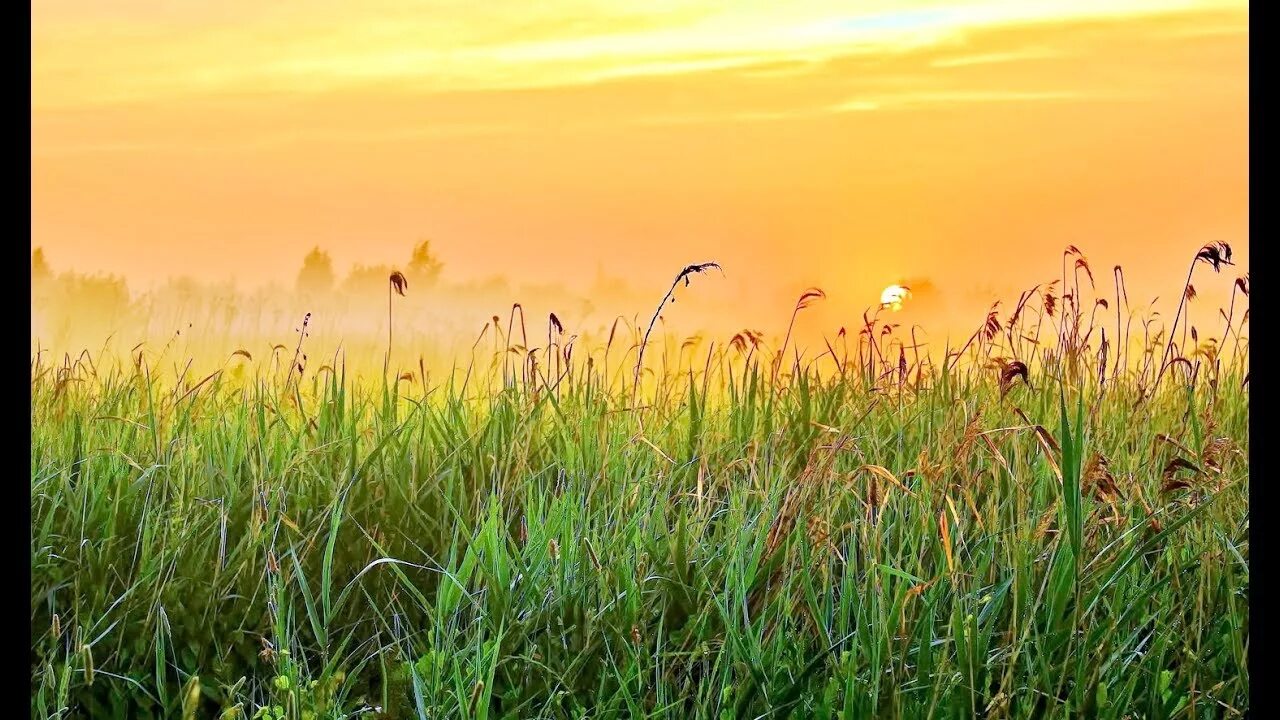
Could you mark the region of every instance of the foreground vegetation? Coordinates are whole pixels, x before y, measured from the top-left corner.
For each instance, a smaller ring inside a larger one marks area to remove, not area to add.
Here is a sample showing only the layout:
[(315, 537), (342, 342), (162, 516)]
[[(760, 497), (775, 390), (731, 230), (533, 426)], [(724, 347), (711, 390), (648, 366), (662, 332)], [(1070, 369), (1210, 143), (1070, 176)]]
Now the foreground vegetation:
[(1224, 717), (1249, 711), (1247, 343), (1184, 354), (1157, 337), (1126, 359), (1099, 353), (1089, 312), (1045, 302), (1043, 291), (1027, 296), (1007, 321), (992, 316), (964, 347), (931, 361), (869, 319), (853, 351), (834, 343), (810, 361), (765, 352), (750, 332), (704, 355), (681, 348), (669, 371), (631, 375), (642, 335), (624, 353), (620, 339), (576, 355), (554, 320), (543, 353), (514, 347), (436, 387), (409, 371), (351, 378), (339, 362), (312, 372), (297, 361), (280, 369), (246, 352), (228, 361), (249, 370), (194, 378), (143, 352), (120, 363), (89, 357), (33, 360), (31, 479), (32, 715), (39, 717), (410, 718), (799, 717)]

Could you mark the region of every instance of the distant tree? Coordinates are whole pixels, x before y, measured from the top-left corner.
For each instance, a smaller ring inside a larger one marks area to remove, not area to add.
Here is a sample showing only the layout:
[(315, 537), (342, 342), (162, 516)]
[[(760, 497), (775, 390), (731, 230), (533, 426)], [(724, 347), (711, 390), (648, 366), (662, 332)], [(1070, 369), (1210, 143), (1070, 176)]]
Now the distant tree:
[(74, 317), (75, 323), (85, 329), (115, 328), (117, 323), (126, 316), (131, 299), (124, 277), (103, 274), (93, 275), (83, 275), (76, 273), (67, 273), (59, 278), (58, 300), (67, 317)]
[(326, 294), (332, 291), (336, 279), (331, 258), (328, 253), (315, 246), (305, 257), (297, 279), (297, 291), (306, 294)]
[[(390, 274), (396, 269), (387, 265), (367, 265), (355, 264), (341, 284), (341, 288), (343, 292), (353, 297), (362, 298), (382, 296), (384, 301), (388, 286)], [(409, 290), (414, 290), (418, 286), (410, 280)]]
[(46, 260), (43, 249), (38, 247), (33, 251), (31, 262), (31, 277), (33, 282), (43, 282), (49, 280), (52, 276), (52, 271)]
[(354, 297), (364, 297), (375, 293), (385, 295), (391, 273), (400, 270), (408, 280), (409, 298), (421, 297), (416, 293), (438, 284), (444, 264), (432, 253), (430, 240), (425, 240), (415, 245), (407, 266), (396, 266), (381, 264), (371, 265), (355, 264), (341, 283), (341, 291)]
[(438, 283), (443, 267), (442, 261), (432, 253), (430, 240), (422, 240), (414, 249), (407, 270), (406, 274), (415, 285), (424, 289), (433, 287)]

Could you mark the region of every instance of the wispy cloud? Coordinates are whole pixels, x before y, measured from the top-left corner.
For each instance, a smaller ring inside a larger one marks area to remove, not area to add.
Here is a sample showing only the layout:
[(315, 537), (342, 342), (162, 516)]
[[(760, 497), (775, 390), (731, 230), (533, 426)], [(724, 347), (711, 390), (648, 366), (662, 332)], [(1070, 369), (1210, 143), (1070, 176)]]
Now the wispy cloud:
[[(148, 0), (107, 11), (91, 0), (64, 0), (51, 6), (36, 6), (33, 27), (33, 104), (36, 108), (185, 97), (243, 91), (303, 93), (390, 82), (412, 92), (543, 87), (639, 76), (783, 62), (813, 62), (849, 54), (857, 49), (909, 49), (939, 44), (979, 29), (1012, 25), (1129, 17), (1223, 7), (1245, 11), (1244, 2), (1168, 0), (1030, 0), (1018, 3), (977, 0), (954, 6), (926, 0), (905, 6), (885, 0), (868, 0), (856, 9), (826, 0), (803, 0), (785, 5), (657, 2), (643, 13), (606, 9), (576, 0), (543, 6), (509, 2), (461, 5), (424, 12), (409, 0), (382, 0), (362, 12), (328, 1), (283, 0), (262, 7), (235, 1), (216, 11), (203, 5), (155, 6)], [(938, 68), (1031, 58), (1016, 54), (975, 54), (938, 59)]]
[(931, 62), (931, 66), (939, 68), (960, 67), (975, 65), (985, 65), (1061, 57), (1063, 52), (1045, 48), (1036, 48), (1016, 51), (983, 53), (951, 56), (937, 59)]
[(913, 106), (938, 105), (969, 103), (1008, 103), (1065, 101), (1078, 99), (1083, 96), (1079, 92), (1063, 91), (1038, 91), (1034, 92), (1014, 91), (939, 91), (937, 92), (907, 92), (896, 94), (853, 99), (830, 107), (831, 112), (862, 112)]

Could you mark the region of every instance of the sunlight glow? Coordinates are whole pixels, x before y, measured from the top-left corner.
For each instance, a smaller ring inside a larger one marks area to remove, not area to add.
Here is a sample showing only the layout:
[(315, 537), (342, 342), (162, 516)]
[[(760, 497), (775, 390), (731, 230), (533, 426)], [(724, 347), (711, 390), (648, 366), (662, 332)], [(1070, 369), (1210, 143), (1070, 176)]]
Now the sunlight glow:
[(909, 288), (904, 286), (896, 285), (891, 285), (883, 290), (880, 301), (882, 307), (896, 312), (902, 309), (904, 301), (911, 296)]

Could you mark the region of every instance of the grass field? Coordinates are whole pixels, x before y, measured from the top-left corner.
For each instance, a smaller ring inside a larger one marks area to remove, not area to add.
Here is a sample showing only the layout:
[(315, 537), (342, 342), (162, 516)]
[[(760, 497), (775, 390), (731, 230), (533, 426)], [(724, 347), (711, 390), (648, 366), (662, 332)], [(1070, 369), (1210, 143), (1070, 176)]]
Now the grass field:
[(1248, 346), (1238, 308), (1219, 339), (1181, 350), (1117, 315), (1039, 290), (1027, 294), (1008, 318), (992, 314), (967, 344), (929, 358), (877, 320), (805, 357), (791, 347), (769, 352), (749, 333), (702, 349), (676, 347), (635, 327), (574, 349), (554, 322), (542, 351), (514, 347), (425, 388), (421, 372), (354, 373), (338, 363), (317, 369), (238, 354), (207, 377), (188, 375), (182, 359), (144, 352), (122, 358), (33, 356), (31, 390), (31, 711), (35, 717), (409, 718), (810, 717), (1237, 717), (1249, 712)]

